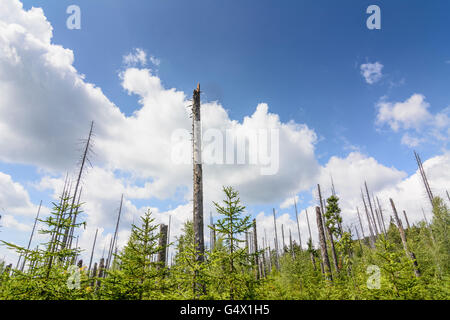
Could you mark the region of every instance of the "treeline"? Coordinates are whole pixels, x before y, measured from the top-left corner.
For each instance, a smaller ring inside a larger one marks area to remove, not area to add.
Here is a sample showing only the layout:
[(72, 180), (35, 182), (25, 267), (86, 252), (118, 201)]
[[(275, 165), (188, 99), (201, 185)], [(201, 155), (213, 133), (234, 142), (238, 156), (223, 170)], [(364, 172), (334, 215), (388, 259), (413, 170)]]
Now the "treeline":
[[(334, 194), (316, 208), (317, 230), (320, 241), (320, 248), (313, 247), (310, 231), (307, 249), (303, 249), (290, 235), (287, 244), (282, 228), (283, 248), (272, 248), (269, 243), (279, 244), (257, 234), (264, 234), (245, 212), (237, 191), (230, 187), (224, 187), (224, 202), (214, 204), (220, 218), (208, 227), (211, 232), (211, 245), (200, 260), (195, 248), (193, 222), (187, 222), (174, 244), (167, 242), (167, 226), (156, 224), (151, 212), (145, 212), (138, 223), (132, 225), (131, 234), (125, 247), (121, 250), (110, 248), (106, 262), (104, 258), (97, 263), (77, 261), (80, 251), (79, 245), (72, 246), (75, 230), (84, 226), (84, 222), (76, 221), (82, 205), (63, 193), (59, 203), (55, 203), (51, 216), (39, 220), (46, 226), (40, 232), (48, 235), (48, 242), (41, 248), (30, 249), (5, 242), (3, 243), (19, 253), (22, 259), (16, 266), (0, 264), (0, 299), (125, 299), (129, 300), (152, 299), (450, 299), (450, 240), (449, 236), (450, 214), (448, 207), (440, 197), (433, 197), (433, 219), (404, 227), (392, 201), (393, 217), (385, 227), (378, 212), (374, 214), (368, 227), (375, 229), (367, 236), (355, 236), (349, 228), (345, 230), (339, 205), (339, 198)], [(168, 264), (167, 245), (173, 246), (177, 250), (172, 262)]]

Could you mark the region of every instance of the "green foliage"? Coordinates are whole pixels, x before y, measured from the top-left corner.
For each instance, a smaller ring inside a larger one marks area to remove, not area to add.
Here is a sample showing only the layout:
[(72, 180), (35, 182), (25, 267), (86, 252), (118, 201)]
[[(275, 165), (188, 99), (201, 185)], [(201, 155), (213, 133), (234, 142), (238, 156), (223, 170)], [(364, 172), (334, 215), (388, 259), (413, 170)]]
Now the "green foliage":
[[(47, 235), (48, 241), (38, 248), (28, 250), (12, 243), (2, 242), (26, 259), (25, 268), (9, 268), (0, 260), (0, 299), (121, 299), (223, 299), (301, 299), (305, 300), (324, 299), (346, 300), (351, 299), (365, 300), (398, 299), (433, 299), (448, 300), (450, 296), (450, 240), (448, 234), (450, 219), (448, 208), (439, 197), (434, 200), (432, 225), (421, 222), (406, 230), (408, 248), (415, 253), (421, 272), (420, 278), (415, 276), (413, 262), (405, 253), (397, 227), (391, 221), (386, 238), (380, 234), (373, 250), (367, 243), (353, 239), (351, 232), (342, 230), (342, 219), (337, 197), (333, 196), (327, 200), (326, 222), (333, 234), (341, 272), (330, 281), (326, 280), (320, 269), (320, 249), (315, 249), (310, 238), (305, 250), (294, 243), (292, 248), (288, 247), (279, 256), (280, 270), (275, 269), (275, 250), (271, 251), (272, 263), (272, 272), (268, 273), (269, 255), (265, 255), (266, 267), (266, 276), (258, 279), (255, 274), (255, 255), (248, 254), (244, 244), (243, 236), (252, 226), (249, 215), (245, 215), (245, 206), (241, 205), (238, 192), (227, 186), (224, 190), (225, 198), (222, 204), (214, 203), (220, 217), (214, 227), (217, 237), (214, 247), (205, 253), (204, 262), (200, 262), (195, 259), (193, 223), (189, 220), (185, 223), (181, 234), (177, 239), (173, 264), (166, 268), (155, 259), (158, 253), (166, 248), (159, 245), (160, 236), (158, 227), (149, 210), (142, 216), (139, 226), (133, 225), (127, 244), (114, 258), (112, 267), (103, 274), (88, 274), (86, 268), (69, 268), (80, 249), (66, 247), (64, 240), (65, 230), (80, 228), (82, 223), (74, 224), (66, 213), (71, 210), (68, 199), (61, 199), (60, 204), (55, 204), (50, 216), (41, 220), (47, 226), (40, 232)], [(193, 285), (198, 282), (204, 285), (204, 292), (196, 292)], [(69, 285), (74, 276), (79, 277), (79, 288)], [(71, 209), (79, 212), (79, 207)], [(263, 252), (259, 251), (260, 261)]]
[(119, 269), (108, 271), (107, 277), (101, 283), (102, 286), (99, 292), (99, 297), (110, 299), (133, 300), (152, 299), (161, 295), (164, 288), (164, 281), (163, 277), (165, 270), (165, 265), (154, 261), (150, 258), (166, 248), (159, 246), (160, 233), (157, 233), (158, 225), (154, 224), (154, 218), (151, 217), (151, 212), (149, 209), (141, 218), (142, 225), (140, 227), (133, 224), (130, 237), (127, 244), (119, 255), (116, 256), (117, 262)]

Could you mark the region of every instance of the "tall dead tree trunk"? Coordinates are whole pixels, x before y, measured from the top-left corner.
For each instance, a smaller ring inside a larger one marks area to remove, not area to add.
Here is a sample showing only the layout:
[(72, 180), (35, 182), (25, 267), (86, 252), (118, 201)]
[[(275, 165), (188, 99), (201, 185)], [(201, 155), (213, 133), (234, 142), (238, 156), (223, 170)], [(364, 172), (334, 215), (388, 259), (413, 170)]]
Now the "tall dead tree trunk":
[(277, 229), (276, 222), (275, 209), (273, 208), (274, 225), (275, 235), (275, 241), (276, 261), (276, 267), (279, 271), (279, 261), (278, 257), (279, 253), (278, 244)]
[(299, 243), (300, 251), (302, 251), (301, 232), (300, 234), (299, 220), (297, 208), (296, 201), (294, 197), (294, 202), (295, 208), (296, 218), (298, 233)]
[(158, 253), (158, 257), (157, 261), (158, 263), (158, 269), (162, 268), (166, 265), (167, 261), (166, 251), (166, 247), (168, 235), (168, 225), (162, 224), (160, 226), (160, 232), (159, 245), (160, 249)]
[(327, 279), (332, 281), (332, 275), (330, 263), (327, 250), (327, 246), (325, 236), (324, 229), (322, 221), (321, 211), (320, 207), (316, 206), (316, 218), (319, 235), (319, 239), (321, 248), (321, 252), (323, 265), (324, 266), (323, 271)]
[(371, 200), (368, 189), (366, 181), (364, 183), (366, 192), (369, 205), (371, 216), (373, 220), (373, 224), (375, 229), (374, 230), (376, 234), (376, 235), (380, 234), (379, 230), (378, 229), (374, 213)]
[(166, 245), (165, 251), (166, 257), (166, 264), (168, 267), (169, 263), (169, 258), (168, 260), (169, 255), (168, 253), (170, 241), (171, 222), (171, 215), (169, 215), (169, 221), (167, 235), (167, 240), (165, 245)]
[(407, 226), (408, 229), (410, 229), (410, 226), (406, 211), (404, 209), (403, 212)]
[(322, 199), (321, 189), (319, 184), (317, 185), (318, 191), (319, 201), (320, 205), (322, 221), (322, 225), (324, 229), (325, 239), (328, 240), (329, 240), (328, 235), (327, 231), (326, 233), (325, 230), (326, 226), (324, 214), (324, 205)]
[(259, 260), (258, 249), (257, 236), (257, 232), (256, 219), (253, 219), (253, 238), (254, 252), (255, 258), (256, 274), (256, 278), (258, 281), (260, 272), (259, 269)]
[[(310, 241), (312, 246), (312, 235), (309, 220), (307, 209), (305, 209), (305, 212), (307, 220), (309, 235), (309, 243)], [(311, 261), (315, 272), (316, 268), (315, 259), (314, 255), (312, 251), (310, 251), (310, 255)]]
[(111, 263), (113, 251), (116, 243), (119, 225), (121, 214), (123, 202), (123, 195), (122, 193), (121, 200), (118, 215), (118, 217), (116, 223), (115, 230), (111, 245), (109, 249), (107, 260), (106, 269), (109, 269)]
[(370, 236), (370, 242), (371, 248), (375, 248), (375, 237), (373, 229), (367, 206), (365, 200), (364, 195), (361, 188), (361, 194), (363, 202), (367, 220), (369, 228)]
[(433, 207), (433, 201), (434, 197), (432, 193), (431, 189), (429, 185), (428, 180), (425, 173), (422, 162), (419, 155), (414, 151), (415, 156), (420, 173), (421, 174), (424, 185), (429, 199), (432, 207)]
[(414, 267), (414, 272), (416, 277), (420, 277), (420, 271), (418, 265), (417, 260), (414, 253), (408, 249), (407, 241), (405, 233), (403, 228), (402, 223), (398, 216), (396, 208), (393, 200), (390, 197), (390, 202), (393, 210), (397, 225), (400, 235), (405, 253), (412, 260)]
[(283, 223), (281, 227), (282, 233), (282, 241), (283, 245), (282, 249), (282, 253), (283, 255), (286, 250), (285, 238), (284, 231), (284, 226)]
[(359, 211), (359, 208), (357, 207), (356, 206), (358, 218), (360, 224), (361, 232), (362, 230), (363, 242), (365, 239), (365, 235), (361, 219)]
[[(91, 124), (90, 131), (88, 137), (83, 154), (81, 164), (76, 183), (71, 206), (69, 212), (69, 218), (72, 218), (73, 210), (75, 206), (75, 202), (77, 197), (78, 188), (81, 180), (81, 178), (86, 161), (90, 161), (88, 159), (88, 154), (90, 146), (93, 130), (94, 121), (92, 121)], [(67, 247), (70, 228), (66, 228), (63, 240), (63, 248)]]
[[(37, 222), (39, 218), (40, 211), (41, 209), (42, 201), (41, 199), (40, 204), (37, 213), (32, 230), (28, 244), (27, 248), (27, 252), (30, 248), (30, 247), (34, 234)], [(27, 254), (25, 254), (23, 262), (20, 270), (23, 272), (25, 265), (27, 257)]]
[(98, 231), (98, 227), (96, 230), (96, 231), (93, 244), (91, 253), (89, 265), (88, 270), (88, 276), (90, 273), (92, 262), (93, 256), (95, 248)]
[(387, 236), (387, 232), (385, 223), (383, 213), (383, 211), (380, 204), (378, 197), (376, 197), (378, 207), (382, 223), (382, 225), (384, 232), (385, 236)]
[[(204, 232), (203, 209), (203, 194), (202, 171), (202, 162), (201, 149), (202, 145), (201, 132), (200, 94), (200, 85), (199, 83), (194, 91), (193, 96), (192, 116), (193, 122), (192, 126), (193, 134), (193, 219), (194, 239), (195, 259), (199, 264), (204, 262)], [(196, 270), (194, 290), (198, 297), (201, 292), (205, 293), (205, 286), (197, 280), (198, 278), (198, 273)]]

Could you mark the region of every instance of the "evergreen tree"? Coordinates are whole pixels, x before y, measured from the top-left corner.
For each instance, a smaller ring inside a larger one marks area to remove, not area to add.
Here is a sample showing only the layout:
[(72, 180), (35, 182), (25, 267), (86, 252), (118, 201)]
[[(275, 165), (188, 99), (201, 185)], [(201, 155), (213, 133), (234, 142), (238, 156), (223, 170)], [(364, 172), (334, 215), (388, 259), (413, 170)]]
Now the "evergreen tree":
[(110, 270), (104, 283), (104, 288), (102, 288), (102, 294), (110, 298), (123, 299), (149, 299), (157, 297), (161, 294), (163, 277), (165, 267), (162, 268), (153, 258), (159, 251), (166, 249), (159, 246), (160, 234), (156, 232), (159, 226), (154, 223), (150, 209), (141, 217), (141, 227), (132, 224), (131, 234), (126, 245), (120, 254), (116, 257), (119, 270)]
[(241, 216), (246, 208), (240, 204), (240, 200), (238, 192), (231, 187), (224, 187), (223, 190), (227, 199), (223, 200), (224, 206), (214, 202), (215, 207), (218, 213), (225, 217), (218, 220), (214, 228), (210, 227), (223, 237), (224, 243), (227, 249), (224, 258), (228, 265), (227, 276), (225, 280), (228, 286), (229, 292), (229, 299), (235, 299), (239, 280), (242, 280), (238, 271), (243, 271), (241, 268), (245, 266), (248, 259), (247, 249), (239, 246), (240, 242), (241, 243), (246, 241), (238, 238), (240, 234), (247, 232), (252, 226), (249, 215)]

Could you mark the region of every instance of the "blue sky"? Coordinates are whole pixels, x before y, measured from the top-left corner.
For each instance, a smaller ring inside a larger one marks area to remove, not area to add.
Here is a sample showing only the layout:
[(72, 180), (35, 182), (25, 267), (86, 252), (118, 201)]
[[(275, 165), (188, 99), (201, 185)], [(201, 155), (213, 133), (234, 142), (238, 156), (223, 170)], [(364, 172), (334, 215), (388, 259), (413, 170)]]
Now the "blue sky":
[[(321, 167), (326, 167), (332, 156), (344, 159), (353, 151), (364, 155), (364, 160), (373, 159), (381, 167), (404, 172), (403, 179), (415, 174), (416, 168), (412, 150), (418, 150), (424, 161), (447, 153), (448, 123), (438, 128), (444, 137), (439, 141), (432, 133), (436, 126), (427, 122), (418, 124), (418, 129), (407, 125), (404, 118), (393, 119), (402, 125), (395, 131), (388, 121), (376, 122), (381, 102), (390, 103), (390, 107), (405, 102), (415, 94), (422, 95), (430, 119), (436, 116), (449, 114), (450, 46), (448, 40), (450, 3), (445, 1), (285, 1), (281, 3), (273, 1), (108, 1), (104, 0), (52, 1), (23, 0), (24, 10), (40, 6), (53, 28), (51, 43), (72, 50), (74, 55), (73, 65), (79, 73), (85, 75), (85, 81), (94, 84), (128, 117), (141, 107), (137, 93), (128, 94), (118, 73), (124, 71), (123, 56), (138, 48), (161, 61), (159, 65), (151, 65), (152, 74), (160, 79), (164, 88), (175, 88), (189, 96), (197, 83), (201, 82), (204, 102), (218, 101), (228, 113), (229, 118), (242, 122), (244, 117), (252, 115), (258, 103), (268, 103), (270, 113), (277, 114), (282, 123), (306, 124), (318, 136), (313, 157)], [(51, 173), (31, 161), (10, 160), (6, 155), (0, 163), (0, 170), (25, 188), (34, 204), (51, 199), (52, 192), (32, 187), (46, 176), (60, 178), (63, 173), (57, 170)], [(168, 211), (187, 202), (181, 193), (167, 198), (152, 196), (132, 201), (137, 208), (148, 205)], [(81, 9), (81, 30), (66, 29), (66, 7), (76, 3)], [(370, 30), (366, 27), (367, 7), (374, 4), (381, 7), (381, 30)], [(380, 79), (371, 85), (361, 74), (361, 65), (382, 63)], [(256, 215), (262, 210), (268, 215), (272, 207), (279, 208), (282, 200), (272, 203), (253, 203), (248, 210)], [(401, 182), (399, 176), (389, 171), (395, 177), (379, 184), (378, 192)], [(311, 205), (312, 194), (307, 190), (299, 190), (302, 208)], [(401, 142), (406, 134), (425, 139), (413, 147)], [(142, 187), (151, 177), (133, 181), (134, 185)], [(4, 227), (3, 235), (12, 237), (13, 231)], [(18, 221), (31, 222), (31, 217), (16, 217)], [(129, 174), (118, 170), (115, 177)], [(87, 131), (77, 133), (79, 138), (84, 137)], [(284, 194), (283, 199), (292, 195)]]
[[(136, 98), (127, 95), (120, 86), (117, 71), (121, 66), (121, 57), (133, 48), (142, 48), (162, 61), (158, 74), (166, 86), (190, 92), (197, 82), (201, 82), (208, 100), (219, 100), (230, 112), (231, 118), (240, 119), (252, 112), (258, 102), (267, 102), (273, 112), (278, 113), (283, 121), (293, 120), (307, 123), (327, 139), (317, 146), (320, 154), (324, 154), (323, 163), (332, 155), (345, 155), (341, 141), (333, 142), (331, 137), (342, 134), (354, 145), (359, 146), (387, 165), (393, 165), (411, 173), (416, 169), (409, 148), (398, 149), (398, 139), (384, 136), (367, 126), (373, 119), (375, 112), (374, 104), (384, 95), (395, 101), (402, 101), (417, 92), (424, 94), (431, 105), (431, 110), (440, 110), (448, 105), (448, 85), (450, 65), (445, 63), (450, 58), (448, 38), (448, 13), (450, 4), (443, 1), (386, 1), (382, 2), (360, 1), (289, 1), (282, 3), (271, 1), (193, 1), (104, 1), (76, 1), (82, 11), (82, 30), (67, 30), (65, 10), (72, 1), (24, 1), (25, 8), (41, 5), (54, 28), (54, 42), (75, 50), (75, 67), (86, 76), (86, 80), (100, 86), (107, 96), (128, 115), (137, 108)], [(380, 61), (385, 67), (386, 79), (373, 87), (361, 81), (359, 67), (362, 63)], [(364, 11), (370, 4), (379, 4), (382, 10), (382, 30), (368, 30), (365, 25), (368, 15)], [(423, 146), (422, 155), (427, 158), (436, 151), (435, 147), (427, 148)], [(390, 88), (390, 82), (399, 83), (403, 80), (405, 84)], [(395, 158), (389, 155), (395, 151)]]

